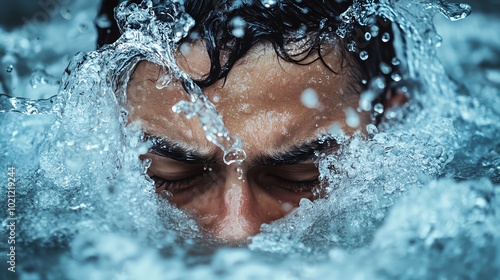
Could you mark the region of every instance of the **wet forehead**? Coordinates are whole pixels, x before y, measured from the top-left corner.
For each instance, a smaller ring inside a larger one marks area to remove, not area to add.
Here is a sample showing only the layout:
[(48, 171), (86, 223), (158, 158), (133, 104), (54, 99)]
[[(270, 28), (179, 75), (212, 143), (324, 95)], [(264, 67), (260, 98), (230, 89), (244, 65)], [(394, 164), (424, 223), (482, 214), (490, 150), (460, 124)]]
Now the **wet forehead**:
[[(215, 105), (230, 132), (243, 139), (248, 148), (262, 152), (280, 149), (312, 138), (316, 134), (324, 132), (334, 121), (344, 126), (344, 108), (357, 105), (357, 94), (347, 92), (349, 80), (346, 73), (336, 74), (328, 70), (319, 60), (308, 65), (299, 65), (279, 59), (271, 47), (258, 46), (234, 66), (226, 80), (221, 80), (203, 91)], [(154, 84), (161, 70), (150, 62), (144, 62), (139, 64), (129, 84), (128, 95), (131, 112), (131, 119), (141, 119), (146, 130), (150, 133), (175, 139), (198, 146), (209, 148), (210, 144), (204, 139), (203, 132), (195, 120), (187, 120), (171, 111), (171, 107), (180, 100), (187, 100), (187, 95), (179, 84), (175, 84), (165, 89), (157, 89)], [(179, 56), (177, 60), (180, 67), (193, 77), (200, 78), (209, 71), (210, 63), (204, 47), (193, 45), (189, 52)], [(305, 106), (301, 101), (301, 94), (307, 89), (313, 89), (317, 94), (319, 105), (312, 109)], [(340, 63), (340, 58), (335, 51), (325, 58), (331, 63)]]

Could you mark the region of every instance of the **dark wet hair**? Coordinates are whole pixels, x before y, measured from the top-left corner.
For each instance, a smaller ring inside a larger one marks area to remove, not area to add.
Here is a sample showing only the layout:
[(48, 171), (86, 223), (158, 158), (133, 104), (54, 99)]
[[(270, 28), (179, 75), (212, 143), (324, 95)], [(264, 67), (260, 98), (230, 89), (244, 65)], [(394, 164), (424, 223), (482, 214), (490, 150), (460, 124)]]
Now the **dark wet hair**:
[[(210, 73), (205, 79), (196, 81), (199, 86), (206, 87), (227, 76), (233, 65), (249, 51), (255, 44), (265, 42), (270, 43), (280, 57), (288, 61), (300, 64), (306, 64), (319, 58), (327, 66), (323, 59), (323, 47), (325, 42), (335, 36), (335, 32), (342, 23), (340, 15), (352, 5), (352, 1), (326, 0), (276, 0), (274, 5), (267, 7), (263, 4), (263, 0), (184, 0), (184, 6), (186, 11), (196, 22), (190, 33), (199, 35), (199, 39), (205, 40), (211, 63)], [(362, 79), (368, 81), (377, 76), (383, 76), (386, 82), (386, 89), (373, 103), (384, 103), (393, 93), (391, 86), (391, 74), (399, 70), (390, 63), (396, 54), (391, 40), (387, 42), (382, 40), (382, 34), (386, 33), (389, 37), (394, 38), (390, 22), (381, 18), (373, 18), (373, 22), (365, 26), (355, 26), (340, 42), (343, 50), (341, 67), (346, 66), (345, 62), (354, 62), (358, 73), (352, 73), (357, 82), (355, 92), (366, 86), (361, 84)], [(115, 21), (110, 28), (98, 28), (98, 47), (114, 42), (120, 35)], [(103, 0), (100, 14), (106, 14), (109, 18), (113, 18), (113, 8), (119, 4), (120, 0)], [(235, 17), (244, 21), (244, 33), (238, 37), (233, 35)], [(292, 53), (286, 48), (293, 42), (303, 42), (305, 48), (299, 53)], [(346, 50), (351, 42), (356, 42), (357, 50), (353, 52)], [(369, 54), (366, 60), (361, 59), (359, 53), (365, 51)], [(377, 35), (372, 38), (365, 38), (366, 33), (373, 34), (375, 29)], [(381, 71), (381, 64), (388, 65), (390, 70)], [(221, 63), (220, 59), (223, 53), (227, 59)], [(129, 2), (140, 3), (142, 0), (128, 0)], [(193, 40), (191, 35), (184, 40)], [(344, 59), (350, 54), (352, 59)], [(329, 68), (334, 72), (338, 70)]]

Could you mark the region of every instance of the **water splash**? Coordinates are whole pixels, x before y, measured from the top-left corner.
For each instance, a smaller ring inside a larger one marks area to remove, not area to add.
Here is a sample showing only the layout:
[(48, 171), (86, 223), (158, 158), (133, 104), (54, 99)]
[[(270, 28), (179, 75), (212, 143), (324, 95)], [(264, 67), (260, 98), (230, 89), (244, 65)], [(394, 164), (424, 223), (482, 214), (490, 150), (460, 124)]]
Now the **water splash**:
[[(402, 1), (356, 2), (345, 24), (356, 21), (358, 13), (387, 15), (403, 31), (406, 47), (391, 64), (409, 68), (396, 79), (417, 80), (420, 88), (405, 82), (406, 90), (413, 100), (402, 109), (383, 108), (388, 121), (378, 127), (367, 126), (367, 135), (346, 136), (336, 124), (330, 131), (341, 145), (336, 153), (319, 155), (318, 166), (326, 186), (317, 193), (326, 193), (325, 198), (312, 202), (305, 200), (286, 218), (262, 227), (262, 233), (252, 238), (250, 248), (224, 249), (205, 257), (209, 253), (196, 251), (200, 245), (188, 238), (180, 238), (174, 233), (183, 232), (187, 236), (200, 236), (195, 223), (169, 204), (157, 199), (152, 181), (144, 174), (148, 162), (140, 163), (137, 158), (149, 148), (140, 141), (140, 128), (122, 126), (128, 115), (120, 105), (126, 101), (125, 85), (134, 65), (140, 60), (150, 60), (174, 73), (159, 81), (160, 88), (175, 79), (189, 82), (170, 63), (169, 53), (161, 41), (152, 39), (149, 32), (162, 36), (180, 38), (186, 29), (184, 25), (171, 29), (155, 26), (146, 6), (134, 6), (128, 28), (119, 42), (100, 51), (76, 55), (63, 77), (59, 97), (34, 111), (38, 116), (26, 115), (31, 100), (1, 96), (1, 106), (5, 112), (19, 109), (26, 114), (2, 114), (0, 118), (1, 164), (3, 170), (13, 163), (19, 167), (19, 207), (24, 226), (19, 229), (20, 242), (28, 251), (19, 267), (22, 274), (51, 278), (63, 275), (73, 279), (88, 278), (89, 274), (105, 280), (124, 274), (138, 279), (148, 274), (152, 280), (166, 277), (192, 279), (202, 275), (207, 279), (272, 278), (288, 276), (301, 279), (346, 278), (356, 277), (362, 279), (429, 277), (490, 279), (498, 276), (500, 261), (497, 255), (499, 243), (498, 188), (487, 179), (459, 183), (449, 180), (435, 180), (441, 176), (462, 180), (486, 176), (498, 184), (498, 105), (498, 91), (483, 87), (471, 96), (465, 93), (457, 95), (455, 86), (444, 74), (435, 55), (436, 39), (432, 25), (432, 10), (421, 1)], [(194, 101), (176, 107), (194, 115), (210, 113), (200, 90), (193, 86), (190, 95)], [(229, 140), (215, 129), (211, 135), (230, 147), (238, 140)], [(378, 80), (366, 81), (373, 92), (380, 89)], [(44, 262), (48, 256), (60, 261), (57, 266), (49, 266)], [(227, 154), (229, 160), (243, 158), (236, 150)], [(142, 26), (157, 28), (153, 31), (132, 28)], [(365, 101), (371, 103), (373, 97), (366, 94)], [(214, 114), (215, 123), (207, 126), (220, 126)], [(360, 108), (368, 108), (365, 102), (360, 102)], [(167, 199), (172, 194), (162, 193)]]
[(448, 18), (449, 20), (453, 21), (457, 21), (465, 18), (470, 14), (472, 10), (470, 5), (461, 3), (448, 3), (447, 1), (443, 1), (441, 0), (434, 4), (441, 14)]
[(26, 115), (47, 114), (51, 114), (56, 112), (60, 109), (54, 106), (57, 102), (57, 95), (47, 99), (40, 99), (34, 100), (26, 98), (15, 97), (11, 97), (7, 95), (0, 94), (0, 113), (12, 112), (21, 113)]
[[(241, 163), (246, 157), (241, 139), (229, 133), (215, 107), (194, 82), (189, 75), (180, 69), (175, 62), (173, 52), (177, 47), (178, 42), (187, 35), (194, 22), (192, 18), (183, 12), (180, 2), (165, 3), (161, 5), (154, 5), (149, 1), (141, 7), (132, 4), (127, 7), (121, 5), (117, 12), (117, 20), (124, 31), (123, 37), (135, 38), (131, 35), (127, 35), (128, 31), (136, 29), (139, 24), (141, 33), (149, 35), (156, 46), (160, 61), (155, 61), (166, 70), (164, 76), (159, 78), (157, 85), (159, 89), (168, 86), (174, 78), (180, 80), (190, 98), (191, 102), (181, 101), (172, 108), (173, 112), (183, 113), (188, 118), (196, 116), (205, 132), (207, 139), (221, 149), (224, 153), (224, 163), (229, 164), (234, 162)], [(162, 30), (171, 30), (173, 34), (164, 34)], [(156, 14), (158, 18), (150, 18), (150, 14)], [(140, 41), (136, 44), (145, 44)]]
[[(129, 50), (130, 58), (123, 56), (111, 58), (115, 63), (109, 66), (107, 71), (117, 68), (124, 72), (126, 68), (131, 69), (142, 58), (151, 60), (161, 66), (166, 74), (158, 79), (157, 86), (161, 88), (168, 86), (172, 80), (177, 79), (181, 81), (191, 100), (191, 103), (182, 101), (172, 108), (176, 112), (184, 113), (189, 118), (197, 116), (208, 140), (224, 151), (224, 163), (229, 164), (235, 162), (240, 163), (245, 160), (246, 156), (241, 139), (230, 134), (215, 107), (189, 76), (177, 66), (173, 53), (179, 41), (186, 36), (194, 23), (193, 19), (183, 11), (182, 2), (174, 1), (153, 5), (153, 1), (146, 1), (139, 5), (134, 3), (128, 4), (124, 3), (117, 8), (116, 19), (123, 33), (121, 39), (107, 49), (113, 50), (123, 48)], [(55, 97), (45, 100), (33, 100), (4, 96), (2, 100), (1, 112), (17, 112), (30, 115), (37, 114), (45, 114), (58, 111), (63, 104), (58, 104), (56, 109), (49, 108), (57, 101)], [(88, 63), (88, 59), (99, 60), (106, 56), (107, 48), (83, 57), (83, 53), (76, 55), (66, 70), (66, 81), (63, 85), (66, 95), (58, 100), (64, 104), (74, 93), (69, 81), (72, 72), (87, 71), (87, 68), (102, 68), (92, 62)], [(38, 85), (51, 83), (43, 72), (33, 74), (32, 85), (35, 89)], [(126, 94), (123, 90), (118, 98), (124, 105), (126, 101)], [(103, 19), (98, 19), (100, 25)]]

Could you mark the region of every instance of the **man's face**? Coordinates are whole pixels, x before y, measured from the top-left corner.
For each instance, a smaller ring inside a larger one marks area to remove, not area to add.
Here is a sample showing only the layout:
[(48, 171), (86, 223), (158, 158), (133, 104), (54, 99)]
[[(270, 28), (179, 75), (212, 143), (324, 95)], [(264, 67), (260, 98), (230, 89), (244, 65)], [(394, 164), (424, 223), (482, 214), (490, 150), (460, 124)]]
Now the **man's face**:
[[(170, 202), (194, 217), (200, 226), (215, 237), (228, 242), (240, 241), (259, 232), (261, 224), (281, 218), (298, 205), (301, 198), (314, 199), (312, 190), (319, 185), (318, 178), (319, 172), (314, 163), (315, 151), (336, 148), (333, 140), (322, 142), (317, 140), (326, 134), (332, 124), (339, 124), (346, 133), (351, 134), (355, 129), (346, 126), (345, 108), (358, 108), (359, 95), (348, 90), (356, 86), (349, 86), (351, 68), (340, 68), (341, 56), (338, 51), (331, 50), (324, 58), (332, 69), (339, 70), (337, 74), (333, 73), (318, 60), (308, 65), (300, 65), (281, 60), (269, 45), (257, 45), (233, 67), (226, 80), (221, 80), (203, 90), (206, 95), (217, 108), (231, 134), (243, 139), (247, 159), (242, 163), (243, 177), (239, 176), (235, 164), (225, 165), (222, 158), (224, 153), (207, 139), (197, 119), (188, 119), (172, 111), (171, 107), (181, 100), (189, 99), (179, 82), (161, 90), (155, 86), (162, 69), (150, 62), (142, 62), (138, 64), (128, 85), (127, 94), (131, 122), (140, 120), (145, 133), (157, 140), (150, 153), (141, 156), (153, 160), (147, 173), (156, 181), (156, 192), (161, 193), (165, 190), (172, 194)], [(204, 46), (200, 43), (190, 45), (189, 52), (177, 55), (178, 66), (196, 79), (200, 79), (209, 72), (210, 62)], [(302, 92), (313, 89), (319, 102), (314, 108), (306, 107), (301, 99)], [(360, 127), (364, 127), (369, 121), (368, 114), (362, 114)]]

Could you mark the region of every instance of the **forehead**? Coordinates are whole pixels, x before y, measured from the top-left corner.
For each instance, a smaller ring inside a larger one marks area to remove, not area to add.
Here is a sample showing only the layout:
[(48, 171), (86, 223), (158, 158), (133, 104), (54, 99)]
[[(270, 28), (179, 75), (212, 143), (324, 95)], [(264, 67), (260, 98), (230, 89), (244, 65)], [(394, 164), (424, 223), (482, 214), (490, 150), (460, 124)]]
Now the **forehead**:
[[(257, 45), (244, 58), (238, 61), (229, 73), (226, 79), (220, 80), (203, 90), (222, 116), (228, 130), (243, 139), (247, 145), (257, 146), (261, 149), (274, 149), (310, 139), (316, 134), (323, 132), (333, 123), (338, 123), (346, 130), (353, 130), (345, 125), (344, 110), (348, 107), (357, 107), (359, 95), (348, 90), (354, 87), (350, 78), (353, 69), (340, 67), (342, 60), (340, 53), (333, 48), (323, 57), (332, 69), (340, 69), (337, 73), (332, 72), (319, 60), (303, 65), (287, 62), (277, 56), (272, 47), (265, 45)], [(211, 146), (208, 142), (202, 143), (205, 135), (195, 120), (187, 120), (171, 111), (171, 107), (181, 100), (189, 100), (180, 83), (172, 83), (168, 88), (156, 89), (156, 81), (162, 73), (159, 67), (150, 62), (141, 62), (137, 66), (129, 83), (127, 92), (131, 121), (141, 119), (146, 132), (175, 139), (188, 143), (197, 142), (197, 145)], [(176, 56), (178, 66), (195, 79), (202, 79), (209, 71), (211, 65), (205, 47), (201, 44), (191, 44)], [(317, 106), (309, 107), (304, 104), (304, 97), (317, 98)], [(267, 141), (260, 140), (264, 135)], [(309, 95), (303, 96), (305, 90)]]

